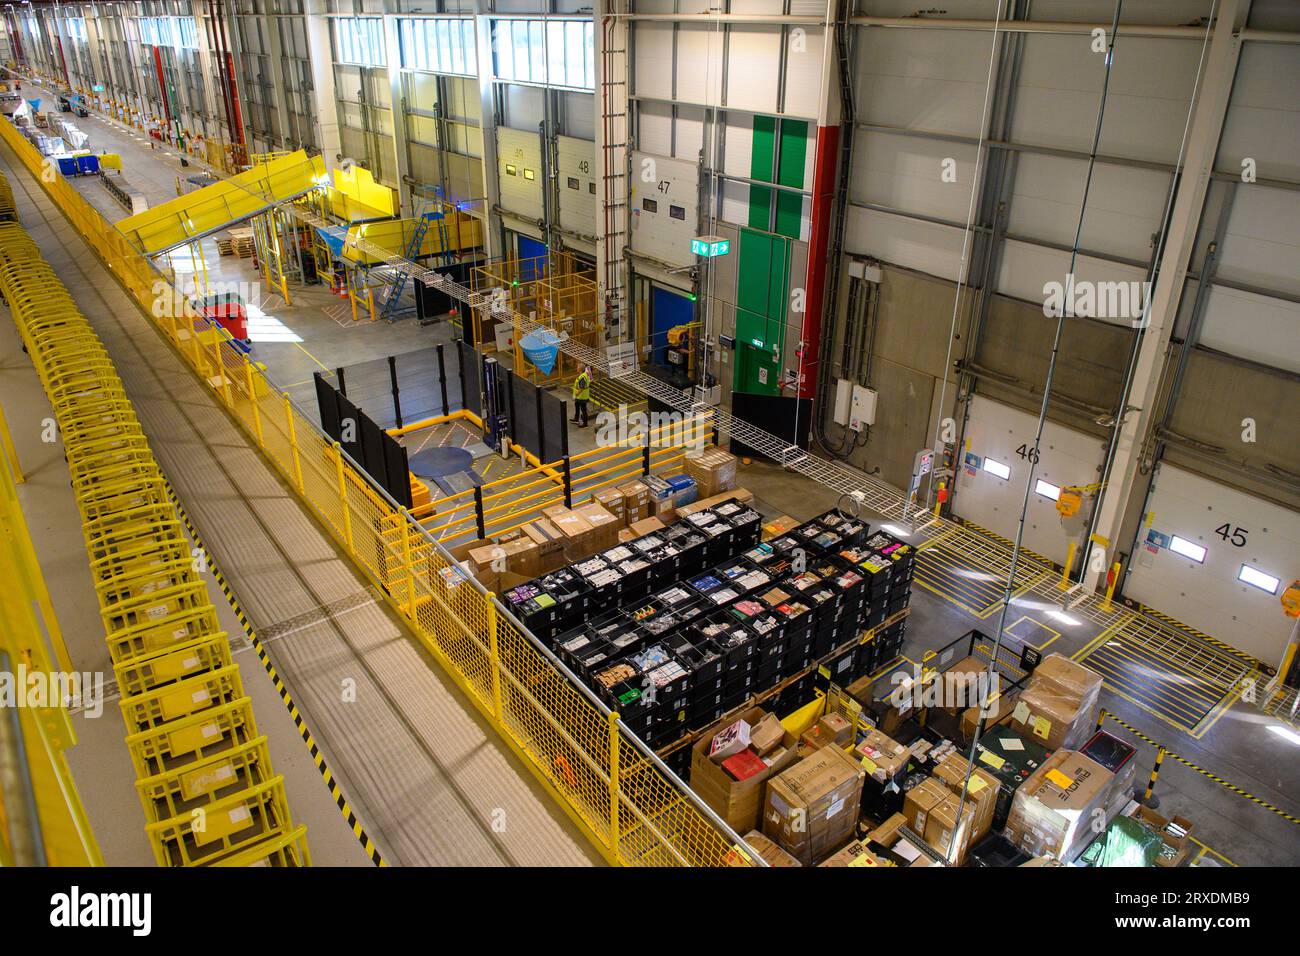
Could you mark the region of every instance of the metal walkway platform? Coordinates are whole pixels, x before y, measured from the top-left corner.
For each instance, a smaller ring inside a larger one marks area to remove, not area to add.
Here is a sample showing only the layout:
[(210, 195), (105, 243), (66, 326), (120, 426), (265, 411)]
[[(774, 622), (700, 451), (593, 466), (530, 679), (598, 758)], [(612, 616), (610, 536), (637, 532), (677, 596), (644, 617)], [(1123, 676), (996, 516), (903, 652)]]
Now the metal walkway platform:
[(236, 426), (176, 356), (8, 151), (0, 148), (0, 164), (11, 174), (24, 222), (106, 344), (163, 469), (263, 643), (360, 823), (387, 862), (396, 865), (579, 865), (600, 861), (598, 855), (454, 688), (293, 497)]
[(1200, 737), (1214, 716), (1230, 705), (1241, 690), (1243, 680), (1252, 672), (1250, 667), (1237, 658), (1216, 652), (1212, 647), (1145, 619), (1135, 618), (1109, 629), (1078, 659), (1102, 675), (1108, 689), (1195, 738)]

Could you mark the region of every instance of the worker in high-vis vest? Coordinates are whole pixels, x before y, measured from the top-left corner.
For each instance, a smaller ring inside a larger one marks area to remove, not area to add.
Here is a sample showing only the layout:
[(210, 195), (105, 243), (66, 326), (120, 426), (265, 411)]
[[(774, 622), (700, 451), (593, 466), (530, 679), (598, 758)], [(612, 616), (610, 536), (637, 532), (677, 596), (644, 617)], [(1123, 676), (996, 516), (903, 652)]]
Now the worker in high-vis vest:
[(589, 368), (584, 366), (572, 385), (572, 394), (575, 406), (572, 422), (583, 428), (588, 427), (588, 404), (591, 392), (591, 381)]

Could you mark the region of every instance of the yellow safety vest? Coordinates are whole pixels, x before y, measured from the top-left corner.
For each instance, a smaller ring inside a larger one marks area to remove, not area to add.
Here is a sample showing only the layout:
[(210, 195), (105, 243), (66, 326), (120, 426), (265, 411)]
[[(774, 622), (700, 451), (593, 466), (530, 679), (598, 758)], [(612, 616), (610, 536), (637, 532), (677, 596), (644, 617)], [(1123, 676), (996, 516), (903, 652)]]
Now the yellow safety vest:
[(575, 400), (582, 401), (586, 401), (590, 399), (590, 378), (585, 372), (579, 374), (572, 386), (572, 394)]

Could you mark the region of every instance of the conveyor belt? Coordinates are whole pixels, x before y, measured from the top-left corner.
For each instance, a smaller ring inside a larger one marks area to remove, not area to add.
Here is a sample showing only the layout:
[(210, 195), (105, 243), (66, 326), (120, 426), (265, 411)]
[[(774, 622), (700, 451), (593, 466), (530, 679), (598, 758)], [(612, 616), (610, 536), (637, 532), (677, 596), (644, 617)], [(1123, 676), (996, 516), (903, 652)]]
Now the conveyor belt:
[(0, 163), (10, 175), (28, 228), (103, 340), (120, 373), (160, 463), (256, 629), (364, 827), (390, 864), (555, 865), (590, 863), (599, 857), (484, 725), (354, 569), (284, 487), (240, 431), (157, 334), (9, 152), (0, 147)]

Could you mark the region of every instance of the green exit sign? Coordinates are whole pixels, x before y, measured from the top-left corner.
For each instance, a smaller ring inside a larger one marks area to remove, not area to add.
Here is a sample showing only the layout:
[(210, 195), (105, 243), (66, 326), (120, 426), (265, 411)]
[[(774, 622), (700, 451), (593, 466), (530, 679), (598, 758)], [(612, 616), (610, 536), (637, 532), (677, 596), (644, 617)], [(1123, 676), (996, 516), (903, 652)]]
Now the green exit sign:
[(692, 239), (691, 246), (692, 254), (707, 257), (715, 257), (729, 254), (731, 240), (717, 236), (701, 236)]

